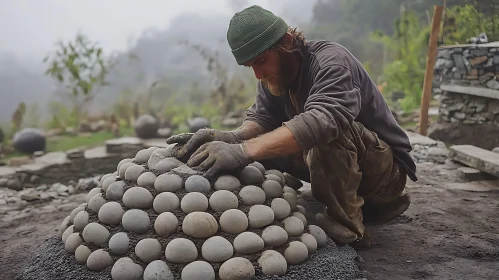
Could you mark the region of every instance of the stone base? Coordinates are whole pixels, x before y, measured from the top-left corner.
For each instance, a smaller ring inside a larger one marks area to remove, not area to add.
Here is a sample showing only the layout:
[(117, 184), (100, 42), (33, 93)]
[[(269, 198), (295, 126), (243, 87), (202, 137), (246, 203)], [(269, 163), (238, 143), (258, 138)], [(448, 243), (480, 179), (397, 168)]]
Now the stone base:
[(433, 139), (437, 140), (453, 145), (467, 145), (465, 144), (476, 146), (484, 149), (491, 150), (494, 148), (499, 146), (499, 126), (488, 124), (474, 124), (470, 125), (459, 123), (438, 123), (430, 128), (428, 136)]

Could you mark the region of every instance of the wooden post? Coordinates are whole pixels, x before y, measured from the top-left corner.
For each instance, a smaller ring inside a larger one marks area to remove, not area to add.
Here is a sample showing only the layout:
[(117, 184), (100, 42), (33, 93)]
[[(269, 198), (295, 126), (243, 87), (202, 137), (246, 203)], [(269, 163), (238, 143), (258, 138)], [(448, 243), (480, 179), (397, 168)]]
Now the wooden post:
[(428, 51), (426, 63), (426, 69), (424, 78), (424, 82), (420, 110), (419, 129), (419, 133), (425, 136), (427, 135), (428, 121), (428, 110), (432, 92), (433, 71), (436, 59), (436, 51), (439, 34), (442, 15), (442, 6), (435, 6), (432, 21), (432, 28), (429, 40)]

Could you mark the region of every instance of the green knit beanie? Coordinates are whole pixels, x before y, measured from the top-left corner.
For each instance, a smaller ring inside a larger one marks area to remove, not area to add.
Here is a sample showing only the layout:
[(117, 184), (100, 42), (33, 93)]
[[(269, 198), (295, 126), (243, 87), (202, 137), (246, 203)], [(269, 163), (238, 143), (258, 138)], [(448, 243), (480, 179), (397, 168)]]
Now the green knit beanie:
[(254, 58), (269, 48), (285, 35), (289, 27), (282, 18), (278, 17), (271, 12), (257, 5), (253, 5), (235, 14), (231, 20), (229, 26), (227, 33), (227, 39), (237, 63), (241, 65)]

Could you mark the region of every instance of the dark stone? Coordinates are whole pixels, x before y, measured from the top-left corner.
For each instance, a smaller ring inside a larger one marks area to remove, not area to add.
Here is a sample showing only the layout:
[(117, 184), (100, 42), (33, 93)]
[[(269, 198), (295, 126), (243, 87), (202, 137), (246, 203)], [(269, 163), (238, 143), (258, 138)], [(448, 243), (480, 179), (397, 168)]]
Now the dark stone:
[(191, 120), (188, 121), (189, 128), (191, 133), (194, 133), (201, 129), (205, 128), (209, 128), (211, 127), (210, 123), (206, 118), (200, 117), (196, 117)]
[(28, 154), (32, 154), (37, 151), (45, 151), (46, 143), (46, 138), (41, 130), (33, 128), (26, 128), (14, 134), (13, 141), (13, 145), (16, 150), (20, 152)]
[(134, 124), (135, 134), (136, 132), (137, 137), (144, 139), (153, 138), (157, 136), (159, 125), (159, 123), (157, 119), (150, 115), (142, 115), (137, 118), (137, 119)]
[(452, 55), (454, 62), (455, 66), (457, 69), (457, 71), (465, 73), (466, 71), (467, 73), (467, 68), (463, 60), (463, 56), (459, 54), (454, 54)]
[(470, 124), (468, 125), (460, 123), (439, 123), (432, 126), (429, 130), (428, 136), (432, 139), (444, 142), (451, 145), (471, 145), (485, 149), (490, 150), (499, 145), (499, 127), (498, 125), (490, 124)]

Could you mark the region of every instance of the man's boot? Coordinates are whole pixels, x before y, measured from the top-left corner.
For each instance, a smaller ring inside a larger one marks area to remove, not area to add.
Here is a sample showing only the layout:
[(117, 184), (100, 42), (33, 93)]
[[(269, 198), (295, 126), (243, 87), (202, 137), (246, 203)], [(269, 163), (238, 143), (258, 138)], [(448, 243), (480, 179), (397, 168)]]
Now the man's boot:
[(348, 244), (354, 242), (358, 238), (356, 234), (346, 227), (339, 223), (325, 212), (323, 213), (318, 213), (315, 220), (318, 226), (321, 227), (330, 238), (337, 243), (344, 244)]
[(396, 218), (406, 211), (410, 205), (410, 198), (408, 194), (403, 194), (393, 201), (385, 204), (374, 205), (366, 203), (362, 207), (362, 211), (364, 220), (364, 224), (369, 225), (373, 225), (385, 223), (392, 220)]

